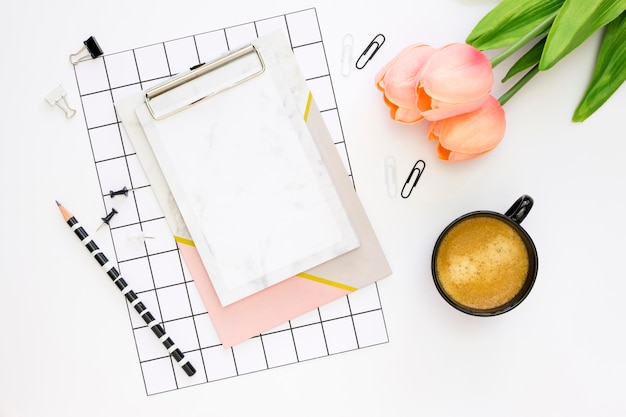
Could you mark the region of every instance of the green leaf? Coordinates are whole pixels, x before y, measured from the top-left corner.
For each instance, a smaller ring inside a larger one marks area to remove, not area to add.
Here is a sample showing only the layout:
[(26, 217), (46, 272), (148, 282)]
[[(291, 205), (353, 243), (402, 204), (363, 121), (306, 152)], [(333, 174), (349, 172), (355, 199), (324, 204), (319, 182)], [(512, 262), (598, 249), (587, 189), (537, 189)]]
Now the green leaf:
[(525, 54), (512, 66), (503, 79), (502, 82), (506, 82), (507, 81), (514, 76), (523, 71), (537, 65), (540, 61), (543, 50), (545, 44), (546, 38), (544, 37), (538, 42)]
[(597, 30), (617, 18), (626, 8), (626, 0), (565, 0), (550, 30), (539, 66), (540, 70), (548, 70), (562, 58), (575, 49)]
[(467, 43), (480, 50), (494, 49), (509, 46), (545, 22), (559, 10), (565, 0), (503, 0), (480, 20), (466, 39)]
[(574, 113), (573, 122), (582, 122), (592, 114), (608, 100), (608, 99), (620, 86), (626, 79), (626, 11), (616, 19), (611, 22), (607, 27), (598, 55), (592, 79), (584, 96)]

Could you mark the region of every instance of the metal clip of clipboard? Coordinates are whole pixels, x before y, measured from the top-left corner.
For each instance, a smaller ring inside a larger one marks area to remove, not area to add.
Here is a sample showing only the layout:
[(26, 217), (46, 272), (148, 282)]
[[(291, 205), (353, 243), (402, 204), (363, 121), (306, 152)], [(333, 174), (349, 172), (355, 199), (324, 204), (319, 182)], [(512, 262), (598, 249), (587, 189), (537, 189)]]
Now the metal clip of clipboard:
[[(262, 57), (255, 45), (248, 45), (224, 56), (212, 62), (198, 65), (187, 72), (180, 74), (165, 82), (146, 91), (145, 96), (145, 103), (152, 117), (156, 120), (160, 120), (186, 109), (200, 102), (208, 99), (222, 92), (242, 84), (251, 79), (260, 75), (265, 71), (266, 67)], [(178, 92), (174, 91), (206, 76), (206, 84), (212, 85), (208, 92), (201, 86), (187, 87), (185, 91)], [(233, 79), (233, 74), (225, 70), (227, 66), (229, 70), (235, 62), (243, 72)], [(159, 109), (157, 103), (160, 99), (166, 103)], [(176, 95), (166, 100), (165, 97), (168, 93)]]

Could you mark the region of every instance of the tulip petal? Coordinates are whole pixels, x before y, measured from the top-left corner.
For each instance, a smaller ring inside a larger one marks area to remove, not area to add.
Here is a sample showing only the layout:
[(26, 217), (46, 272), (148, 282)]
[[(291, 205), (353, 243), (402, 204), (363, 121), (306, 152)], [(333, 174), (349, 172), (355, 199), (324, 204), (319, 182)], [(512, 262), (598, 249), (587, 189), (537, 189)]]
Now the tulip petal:
[(379, 89), (383, 90), (386, 97), (389, 101), (400, 107), (411, 108), (415, 108), (417, 99), (416, 92), (417, 76), (424, 64), (436, 51), (433, 47), (423, 44), (416, 44), (404, 49), (376, 75), (376, 84)]
[(433, 141), (437, 141), (439, 138), (439, 132), (440, 122), (431, 122), (428, 127), (427, 138), (428, 140)]
[(446, 149), (438, 143), (437, 150), (437, 154), (439, 159), (444, 160), (451, 162), (458, 162), (465, 161), (477, 158), (489, 152), (490, 151), (486, 151), (481, 153), (473, 154), (469, 154), (458, 152), (454, 152)]
[(463, 43), (453, 43), (442, 48), (432, 55), (424, 65), (419, 75), (420, 80), (418, 88), (422, 87), (428, 95), (439, 102), (452, 103), (462, 103), (477, 100), (490, 92), (494, 80), (492, 68), (490, 61), (484, 54), (471, 46)]
[(484, 152), (492, 149), (498, 145), (502, 139), (504, 135), (506, 127), (505, 114), (497, 99), (490, 95), (481, 108), (475, 111), (446, 119), (440, 121), (439, 132), (438, 136), (441, 146), (451, 151), (470, 154), (475, 154)]
[(411, 124), (419, 122), (424, 119), (419, 110), (415, 109), (408, 109), (400, 107), (392, 114), (391, 118), (397, 122), (408, 124)]
[(389, 101), (399, 106), (408, 108), (412, 107), (416, 108), (417, 98), (415, 87), (415, 83), (394, 83), (389, 81), (384, 84), (386, 85), (384, 93)]
[(458, 152), (450, 152), (449, 156), (448, 157), (448, 161), (453, 162), (458, 162), (465, 161), (478, 158), (479, 157), (484, 155), (489, 152), (491, 150), (480, 153), (472, 154), (466, 154)]
[(384, 65), (377, 73), (375, 77), (375, 84), (380, 87), (379, 85), (383, 80), (386, 73), (391, 67), (400, 57), (403, 53), (409, 50), (418, 46), (422, 45), (424, 44), (413, 44), (406, 47), (391, 60)]
[(440, 143), (438, 143), (436, 149), (438, 158), (442, 160), (448, 160), (451, 152), (448, 150), (442, 147)]
[[(424, 118), (430, 121), (436, 121), (471, 112), (480, 108), (490, 96), (488, 92), (487, 94), (477, 100), (464, 103), (454, 104), (450, 104), (440, 103), (435, 100), (431, 100), (431, 110), (422, 110), (421, 112)], [(421, 88), (418, 92), (418, 102), (419, 102), (421, 94), (425, 94)]]
[(385, 95), (384, 100), (390, 109), (390, 115), (391, 119), (397, 122), (407, 124), (411, 124), (419, 122), (424, 119), (419, 110), (415, 109), (410, 109), (402, 108), (389, 101)]

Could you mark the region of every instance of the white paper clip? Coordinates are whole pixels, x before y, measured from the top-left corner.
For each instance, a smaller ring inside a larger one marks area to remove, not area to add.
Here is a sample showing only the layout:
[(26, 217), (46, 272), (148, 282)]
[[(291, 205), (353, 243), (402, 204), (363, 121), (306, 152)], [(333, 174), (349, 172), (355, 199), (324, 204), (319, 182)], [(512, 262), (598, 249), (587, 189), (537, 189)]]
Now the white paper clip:
[(67, 102), (66, 97), (66, 92), (60, 84), (44, 98), (52, 106), (57, 106), (63, 110), (67, 119), (71, 118), (76, 114), (76, 110), (72, 109)]
[(396, 197), (397, 193), (397, 185), (396, 164), (394, 156), (388, 155), (385, 159), (384, 165), (385, 175), (385, 180), (387, 191), (388, 197), (392, 198)]
[(349, 76), (351, 71), (352, 65), (353, 39), (352, 34), (346, 34), (343, 38), (341, 56), (341, 72), (343, 76)]

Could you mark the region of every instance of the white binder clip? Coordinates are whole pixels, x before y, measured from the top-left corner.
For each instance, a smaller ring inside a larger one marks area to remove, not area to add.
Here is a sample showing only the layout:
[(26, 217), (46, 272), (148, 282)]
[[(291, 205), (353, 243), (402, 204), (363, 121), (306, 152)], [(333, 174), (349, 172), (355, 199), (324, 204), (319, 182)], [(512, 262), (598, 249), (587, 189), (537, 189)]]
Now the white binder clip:
[(76, 114), (76, 110), (72, 109), (67, 102), (66, 97), (66, 92), (60, 84), (44, 98), (52, 106), (57, 106), (63, 110), (67, 119), (71, 118)]

